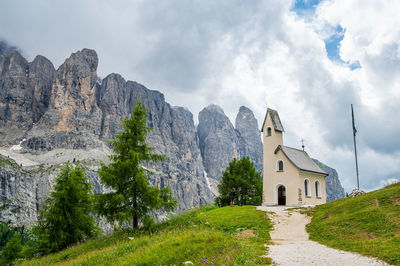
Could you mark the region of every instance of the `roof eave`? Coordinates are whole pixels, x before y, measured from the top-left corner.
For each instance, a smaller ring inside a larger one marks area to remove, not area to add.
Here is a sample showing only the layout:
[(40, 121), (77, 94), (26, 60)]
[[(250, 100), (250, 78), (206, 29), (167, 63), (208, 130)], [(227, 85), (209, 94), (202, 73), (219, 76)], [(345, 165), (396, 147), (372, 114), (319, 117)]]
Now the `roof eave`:
[(302, 169), (296, 166), (299, 170), (306, 172), (308, 172), (312, 173), (319, 174), (327, 176), (330, 175), (324, 172), (311, 171), (311, 170)]

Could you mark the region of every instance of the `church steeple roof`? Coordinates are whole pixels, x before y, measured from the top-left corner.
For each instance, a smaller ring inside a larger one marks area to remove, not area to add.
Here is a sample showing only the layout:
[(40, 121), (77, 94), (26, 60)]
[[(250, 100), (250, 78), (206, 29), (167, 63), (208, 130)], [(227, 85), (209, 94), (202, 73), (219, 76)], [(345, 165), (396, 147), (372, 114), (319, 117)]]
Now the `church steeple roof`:
[(284, 129), (281, 122), (279, 115), (277, 111), (270, 108), (267, 108), (267, 112), (265, 116), (263, 124), (261, 130), (261, 132), (263, 132), (266, 121), (268, 114), (269, 113), (275, 130), (278, 131), (284, 132)]

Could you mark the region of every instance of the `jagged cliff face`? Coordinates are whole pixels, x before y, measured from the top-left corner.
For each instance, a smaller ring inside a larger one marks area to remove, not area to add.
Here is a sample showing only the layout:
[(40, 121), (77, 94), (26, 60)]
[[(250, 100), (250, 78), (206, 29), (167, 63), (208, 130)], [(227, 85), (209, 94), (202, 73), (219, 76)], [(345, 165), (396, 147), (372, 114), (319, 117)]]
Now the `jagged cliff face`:
[(200, 149), (202, 154), (204, 166), (208, 176), (218, 183), (222, 177), (222, 172), (233, 158), (241, 158), (247, 156), (252, 160), (257, 170), (262, 171), (262, 144), (257, 121), (252, 111), (244, 106), (240, 107), (239, 112), (236, 118), (235, 128), (219, 106), (211, 105), (202, 110), (199, 115), (199, 121), (198, 130)]
[(239, 140), (236, 132), (232, 124), (221, 108), (215, 105), (210, 105), (202, 110), (199, 114), (199, 123), (197, 128), (198, 132), (200, 148), (205, 169), (209, 177), (215, 180), (220, 181), (222, 170), (226, 168), (232, 159), (240, 157), (239, 146)]
[[(7, 203), (0, 219), (10, 219), (17, 224), (25, 221), (29, 224), (36, 219), (36, 212), (41, 200), (49, 194), (55, 177), (60, 166), (60, 162), (76, 159), (89, 161), (94, 156), (106, 160), (109, 150), (105, 143), (121, 130), (121, 119), (129, 116), (133, 106), (140, 99), (148, 111), (148, 123), (153, 129), (147, 137), (147, 141), (158, 153), (167, 155), (166, 160), (159, 164), (147, 164), (147, 168), (154, 170), (155, 175), (149, 177), (152, 184), (161, 187), (170, 187), (179, 202), (178, 211), (213, 202), (213, 194), (206, 179), (192, 114), (182, 107), (172, 107), (165, 102), (164, 95), (157, 91), (152, 91), (134, 81), (126, 81), (119, 74), (110, 74), (100, 83), (96, 74), (98, 60), (95, 51), (86, 49), (72, 54), (56, 71), (46, 58), (39, 56), (30, 64), (19, 53), (14, 51), (1, 56), (2, 68), (0, 81), (3, 85), (0, 92), (2, 105), (9, 107), (13, 114), (21, 116), (19, 125), (14, 117), (0, 116), (0, 129), (8, 137), (10, 128), (19, 130), (20, 134), (17, 139), (13, 134), (8, 142), (1, 145), (14, 144), (11, 148), (0, 149), (0, 153), (10, 154), (20, 160), (18, 163), (32, 165), (44, 162), (47, 169), (44, 173), (38, 165), (28, 167), (17, 165), (13, 168), (0, 166), (1, 193), (3, 201)], [(99, 193), (103, 191), (95, 171), (91, 168), (87, 171)]]
[(207, 203), (212, 202), (212, 195), (206, 181), (200, 151), (198, 146), (192, 113), (180, 107), (171, 107), (165, 100), (163, 94), (157, 91), (152, 91), (137, 83), (130, 81), (125, 81), (119, 74), (110, 74), (103, 80), (99, 96), (99, 104), (103, 114), (100, 137), (104, 140), (108, 140), (121, 129), (120, 119), (129, 115), (133, 107), (139, 99), (141, 100), (148, 111), (148, 125), (153, 128), (147, 137), (147, 142), (159, 153), (168, 155), (163, 163), (152, 165), (152, 164), (145, 166), (154, 170), (157, 174), (150, 177), (150, 181), (155, 185), (162, 187), (169, 187), (174, 191), (175, 195), (179, 200), (179, 209), (181, 210)]
[(262, 147), (261, 136), (260, 138), (261, 133), (258, 126), (258, 123), (252, 111), (248, 108), (244, 106), (241, 106), (238, 114), (235, 121), (235, 127), (238, 133), (240, 157), (249, 156), (254, 165), (257, 170), (262, 172), (263, 160)]
[(37, 211), (42, 201), (50, 192), (55, 179), (63, 162), (77, 160), (86, 170), (86, 174), (94, 185), (95, 193), (102, 193), (105, 188), (101, 186), (96, 171), (101, 161), (106, 161), (111, 152), (107, 144), (121, 129), (121, 119), (129, 116), (132, 108), (138, 100), (142, 101), (148, 112), (148, 125), (154, 129), (147, 135), (147, 142), (158, 153), (168, 155), (163, 163), (143, 165), (156, 173), (148, 178), (152, 184), (159, 187), (170, 187), (179, 202), (178, 211), (213, 202), (222, 172), (233, 158), (249, 156), (259, 171), (262, 166), (262, 146), (257, 122), (251, 110), (245, 107), (241, 107), (236, 119), (235, 128), (219, 106), (212, 105), (207, 107), (199, 113), (199, 124), (196, 131), (192, 113), (181, 107), (173, 107), (166, 102), (162, 93), (150, 90), (138, 83), (126, 80), (118, 74), (110, 74), (100, 82), (96, 73), (98, 62), (96, 51), (84, 49), (71, 55), (56, 71), (51, 62), (42, 56), (37, 56), (30, 64), (15, 50), (1, 51), (0, 56), (0, 193), (3, 208), (0, 215), (0, 220), (10, 220), (16, 224), (30, 224), (36, 220)]
[(38, 123), (33, 126), (22, 145), (31, 151), (38, 152), (48, 151), (57, 148), (85, 149), (99, 147), (103, 144), (97, 139), (100, 133), (102, 114), (100, 109), (97, 104), (96, 95), (98, 86), (96, 73), (98, 62), (97, 54), (94, 50), (84, 49), (82, 51), (74, 53), (61, 65), (57, 71), (52, 83), (51, 95), (48, 107), (46, 111), (41, 117)]
[[(62, 165), (31, 167), (22, 167), (9, 158), (0, 155), (0, 196), (1, 204), (0, 221), (10, 221), (14, 224), (28, 226), (34, 223), (37, 219), (38, 210), (45, 199), (51, 191), (56, 177), (60, 172)], [(93, 186), (94, 193), (101, 193), (105, 190), (100, 183), (99, 178), (96, 172), (98, 168), (98, 164), (92, 164), (81, 161), (81, 165), (85, 170), (86, 175)]]
[(32, 63), (28, 63), (15, 49), (4, 53), (0, 58), (0, 145), (6, 145), (12, 143), (22, 138), (27, 131), (40, 119), (47, 109), (51, 92), (51, 85), (55, 74), (55, 70), (51, 62), (42, 56), (37, 56)]

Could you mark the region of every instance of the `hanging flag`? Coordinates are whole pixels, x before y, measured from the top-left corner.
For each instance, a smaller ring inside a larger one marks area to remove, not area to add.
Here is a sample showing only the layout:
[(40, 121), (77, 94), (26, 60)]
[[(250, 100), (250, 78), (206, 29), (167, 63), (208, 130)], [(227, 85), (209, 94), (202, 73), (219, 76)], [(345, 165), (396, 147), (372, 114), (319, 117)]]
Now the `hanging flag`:
[(354, 136), (356, 136), (357, 130), (355, 126), (354, 115), (353, 109), (353, 105), (351, 103), (352, 118), (353, 133)]

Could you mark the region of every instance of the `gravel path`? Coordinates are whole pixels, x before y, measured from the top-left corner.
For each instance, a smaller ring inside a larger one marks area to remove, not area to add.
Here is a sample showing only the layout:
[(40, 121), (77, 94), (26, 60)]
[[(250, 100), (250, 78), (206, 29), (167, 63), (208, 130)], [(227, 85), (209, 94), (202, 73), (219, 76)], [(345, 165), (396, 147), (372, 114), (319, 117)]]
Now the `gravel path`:
[(271, 237), (273, 244), (268, 246), (269, 250), (268, 257), (271, 257), (273, 261), (279, 265), (358, 265), (390, 265), (386, 263), (374, 258), (365, 257), (354, 253), (333, 249), (308, 239), (308, 234), (305, 229), (305, 225), (310, 222), (310, 218), (296, 211), (287, 211), (284, 206), (270, 207), (261, 206), (256, 208), (268, 212), (274, 212), (269, 214), (274, 224), (274, 231), (271, 232)]

